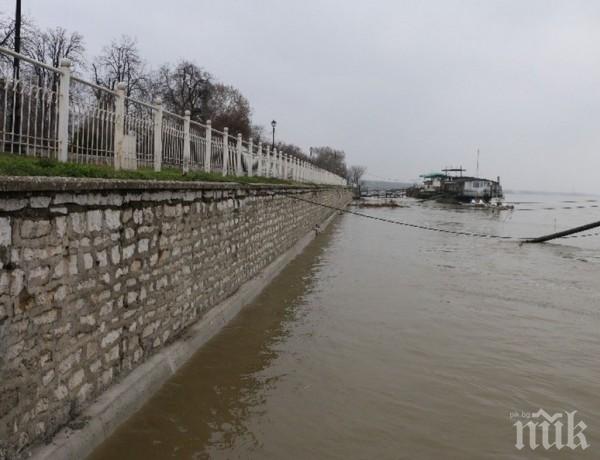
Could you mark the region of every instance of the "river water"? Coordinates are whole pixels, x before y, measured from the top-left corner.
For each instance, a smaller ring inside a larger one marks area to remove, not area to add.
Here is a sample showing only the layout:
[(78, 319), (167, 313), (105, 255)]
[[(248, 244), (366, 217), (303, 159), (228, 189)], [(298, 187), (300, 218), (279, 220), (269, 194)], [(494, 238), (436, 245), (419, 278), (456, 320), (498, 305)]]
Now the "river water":
[[(600, 237), (564, 240), (552, 244), (520, 246), (514, 242), (463, 237), (408, 228), (345, 214), (338, 217), (258, 298), (201, 350), (138, 412), (93, 453), (92, 459), (245, 458), (263, 459), (443, 459), (600, 458)], [(600, 209), (587, 197), (512, 195), (518, 210), (507, 212), (455, 209), (407, 200), (408, 208), (360, 210), (367, 214), (449, 229), (529, 237), (600, 219)], [(527, 417), (541, 408), (552, 415), (559, 412), (564, 423), (563, 443), (567, 443), (567, 412), (577, 411), (575, 421), (587, 424), (574, 429), (591, 445), (586, 449), (516, 447), (516, 422), (534, 420)], [(583, 205), (584, 209), (544, 210)]]

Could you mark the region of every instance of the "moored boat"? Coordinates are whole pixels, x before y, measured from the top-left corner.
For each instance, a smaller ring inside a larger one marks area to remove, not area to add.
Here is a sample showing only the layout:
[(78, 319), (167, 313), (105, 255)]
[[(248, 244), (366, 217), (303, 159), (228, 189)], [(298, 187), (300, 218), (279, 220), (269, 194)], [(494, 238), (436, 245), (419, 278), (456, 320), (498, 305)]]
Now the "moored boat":
[(495, 180), (478, 177), (468, 176), (462, 176), (466, 170), (462, 168), (446, 168), (441, 171), (422, 175), (423, 181), (422, 185), (411, 188), (407, 192), (407, 196), (422, 199), (432, 199), (443, 202), (450, 202), (474, 204), (481, 203), (485, 205), (498, 205), (504, 197), (502, 188), (499, 177)]

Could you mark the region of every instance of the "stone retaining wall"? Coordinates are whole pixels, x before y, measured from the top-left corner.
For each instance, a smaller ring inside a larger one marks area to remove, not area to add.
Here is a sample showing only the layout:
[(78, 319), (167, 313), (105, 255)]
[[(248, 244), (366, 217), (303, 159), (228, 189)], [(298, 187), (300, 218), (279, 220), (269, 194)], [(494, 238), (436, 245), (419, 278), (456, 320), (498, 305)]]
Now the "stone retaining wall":
[(105, 390), (169, 342), (175, 341), (187, 327), (201, 319), (204, 313), (228, 297), (329, 215), (333, 211), (290, 198), (291, 194), (334, 206), (345, 206), (352, 197), (346, 189), (281, 186), (241, 186), (236, 184), (184, 183), (51, 179), (0, 179), (0, 459), (24, 457), (32, 446), (47, 441)]

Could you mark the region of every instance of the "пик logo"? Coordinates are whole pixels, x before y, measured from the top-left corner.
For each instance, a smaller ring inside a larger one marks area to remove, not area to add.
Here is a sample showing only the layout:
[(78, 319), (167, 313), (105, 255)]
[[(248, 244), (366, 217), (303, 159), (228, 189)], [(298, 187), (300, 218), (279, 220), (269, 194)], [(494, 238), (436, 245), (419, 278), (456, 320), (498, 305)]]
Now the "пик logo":
[[(541, 446), (547, 450), (554, 447), (559, 450), (566, 447), (574, 450), (580, 446), (583, 451), (590, 446), (584, 434), (587, 425), (582, 421), (575, 423), (575, 415), (577, 411), (561, 413), (556, 413), (552, 415), (541, 409), (536, 412), (531, 414), (527, 413), (512, 413), (510, 418), (517, 418), (530, 419), (525, 423), (521, 420), (516, 421), (513, 425), (516, 429), (516, 442), (515, 447), (520, 450), (527, 446), (524, 442), (524, 437), (525, 429), (528, 428), (528, 447), (533, 450), (540, 446), (537, 442), (540, 440), (539, 436), (541, 433)], [(566, 415), (566, 427), (564, 421), (563, 415)]]

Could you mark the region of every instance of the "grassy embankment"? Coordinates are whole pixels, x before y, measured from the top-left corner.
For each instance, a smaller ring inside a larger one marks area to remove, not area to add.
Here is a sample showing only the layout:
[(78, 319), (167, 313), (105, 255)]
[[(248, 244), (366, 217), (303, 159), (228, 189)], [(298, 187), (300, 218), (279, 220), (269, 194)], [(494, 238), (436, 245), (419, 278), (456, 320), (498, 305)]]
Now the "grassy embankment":
[(10, 154), (0, 154), (0, 176), (36, 176), (59, 177), (118, 179), (161, 181), (198, 181), (221, 182), (233, 182), (249, 184), (266, 184), (291, 184), (291, 181), (264, 177), (226, 176), (216, 173), (210, 173), (199, 171), (191, 171), (185, 175), (178, 169), (168, 167), (157, 173), (151, 169), (142, 169), (134, 171), (116, 170), (109, 166), (69, 163), (62, 163), (55, 160), (43, 158), (28, 157)]

